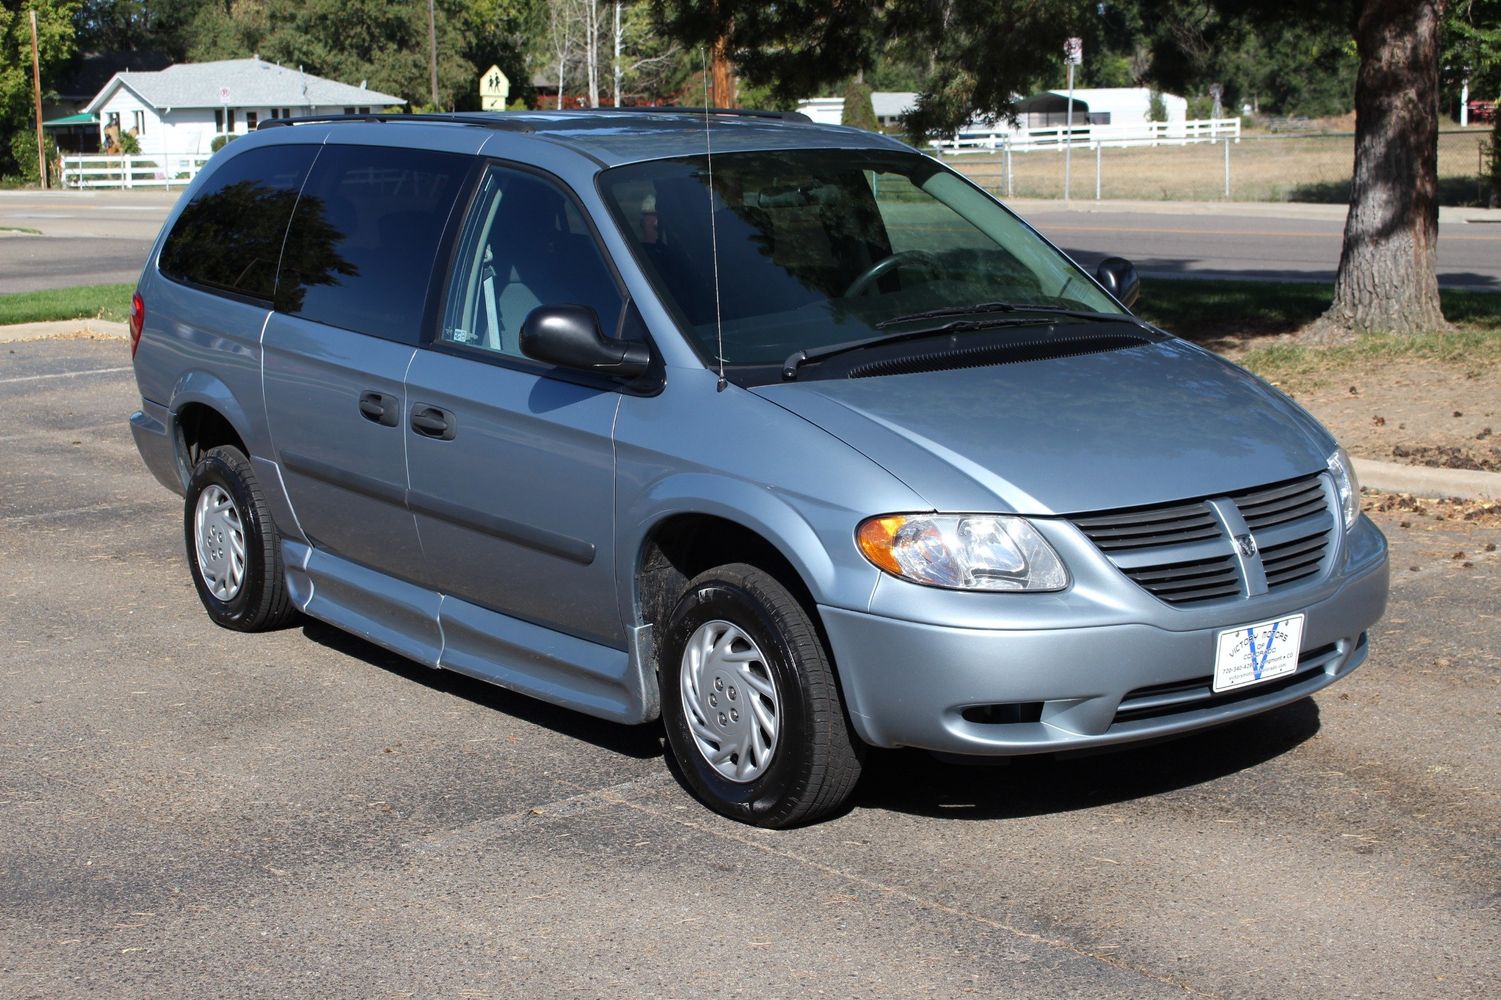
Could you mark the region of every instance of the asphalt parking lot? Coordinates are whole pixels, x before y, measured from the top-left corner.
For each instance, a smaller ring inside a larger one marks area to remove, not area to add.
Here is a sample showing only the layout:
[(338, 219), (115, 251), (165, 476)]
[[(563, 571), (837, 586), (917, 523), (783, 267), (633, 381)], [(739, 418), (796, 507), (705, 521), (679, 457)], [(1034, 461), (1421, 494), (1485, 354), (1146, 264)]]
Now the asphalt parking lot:
[(1315, 699), (1195, 738), (1108, 755), (974, 769), (907, 752), (874, 755), (849, 813), (811, 829), (767, 833), (722, 821), (692, 802), (663, 763), (656, 729), (614, 727), (406, 662), (317, 623), (257, 637), (217, 630), (201, 612), (184, 564), (180, 505), (139, 464), (124, 421), (138, 402), (123, 341), (60, 340), (0, 345), (0, 936), (0, 997), (506, 996), (1485, 997), (1501, 992), (1501, 557), (1501, 529), (1404, 515), (1377, 515), (1394, 544), (1392, 604), (1366, 667)]

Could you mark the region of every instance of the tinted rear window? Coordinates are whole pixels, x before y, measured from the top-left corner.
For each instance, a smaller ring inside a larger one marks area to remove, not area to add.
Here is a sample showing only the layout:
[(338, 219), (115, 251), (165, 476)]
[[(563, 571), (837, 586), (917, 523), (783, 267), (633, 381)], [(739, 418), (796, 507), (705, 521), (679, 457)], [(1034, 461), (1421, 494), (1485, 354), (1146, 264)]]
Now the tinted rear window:
[(318, 322), (401, 342), (418, 342), (424, 307), (445, 223), (473, 159), (459, 154), (397, 148), (325, 145), (298, 201), (283, 252), (275, 299), (277, 310)]
[(158, 266), (162, 273), (175, 279), (264, 300), (271, 300), (283, 238), (300, 189), (319, 147), (312, 145), (275, 145), (247, 151), (233, 157), (214, 171), (180, 215), (164, 245)]

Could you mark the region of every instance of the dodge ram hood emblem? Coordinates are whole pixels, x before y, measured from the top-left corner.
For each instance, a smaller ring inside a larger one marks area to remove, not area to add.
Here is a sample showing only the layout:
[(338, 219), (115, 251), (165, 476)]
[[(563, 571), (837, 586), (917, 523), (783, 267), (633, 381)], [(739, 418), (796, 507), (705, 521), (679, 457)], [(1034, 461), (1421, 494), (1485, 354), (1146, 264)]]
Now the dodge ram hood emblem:
[(1234, 540), (1239, 551), (1242, 556), (1248, 558), (1255, 556), (1257, 552), (1255, 540), (1250, 533), (1234, 535)]

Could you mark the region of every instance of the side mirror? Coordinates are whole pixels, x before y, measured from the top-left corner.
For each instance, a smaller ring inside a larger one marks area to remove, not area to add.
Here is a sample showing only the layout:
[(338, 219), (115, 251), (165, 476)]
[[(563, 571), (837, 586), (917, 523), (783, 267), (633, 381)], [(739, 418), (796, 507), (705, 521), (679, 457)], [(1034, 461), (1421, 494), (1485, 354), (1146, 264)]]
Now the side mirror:
[(1118, 301), (1128, 309), (1133, 308), (1140, 296), (1140, 287), (1139, 278), (1134, 266), (1130, 261), (1120, 257), (1110, 257), (1101, 261), (1097, 268), (1096, 278)]
[(539, 306), (529, 313), (522, 326), (519, 336), (521, 350), (527, 357), (557, 366), (623, 378), (632, 378), (645, 372), (650, 364), (650, 351), (645, 344), (611, 339), (603, 336), (595, 310), (586, 306), (566, 305), (562, 306)]

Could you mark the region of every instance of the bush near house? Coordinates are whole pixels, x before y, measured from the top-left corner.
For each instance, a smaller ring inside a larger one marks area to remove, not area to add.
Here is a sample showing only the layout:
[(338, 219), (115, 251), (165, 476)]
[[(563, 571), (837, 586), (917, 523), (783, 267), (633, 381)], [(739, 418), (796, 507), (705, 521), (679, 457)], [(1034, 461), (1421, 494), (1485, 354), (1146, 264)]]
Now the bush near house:
[[(36, 137), (34, 131), (24, 130), (14, 135), (10, 142), (10, 151), (18, 166), (20, 179), (26, 184), (36, 184), (40, 182), (38, 165)], [(46, 156), (49, 167), (49, 173), (55, 175), (56, 167), (60, 159), (60, 151), (54, 139), (50, 136), (45, 137)]]

